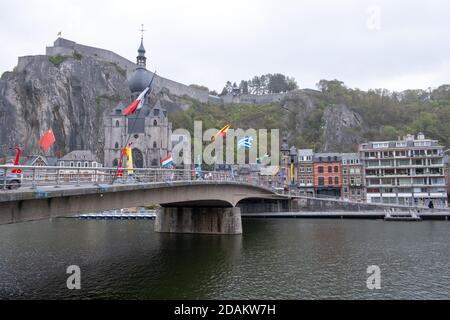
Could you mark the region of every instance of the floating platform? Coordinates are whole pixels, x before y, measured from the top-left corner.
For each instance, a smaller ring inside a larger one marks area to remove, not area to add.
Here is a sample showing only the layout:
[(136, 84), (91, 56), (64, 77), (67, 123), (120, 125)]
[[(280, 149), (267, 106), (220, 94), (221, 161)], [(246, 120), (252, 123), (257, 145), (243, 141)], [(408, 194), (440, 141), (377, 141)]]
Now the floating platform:
[(401, 213), (397, 212), (392, 212), (386, 211), (386, 214), (384, 218), (385, 221), (421, 221), (422, 219), (418, 214), (413, 211), (405, 212)]
[(113, 212), (94, 213), (86, 214), (82, 214), (75, 217), (84, 220), (152, 220), (156, 218), (156, 211), (149, 211), (134, 213), (125, 212), (121, 212), (111, 211)]

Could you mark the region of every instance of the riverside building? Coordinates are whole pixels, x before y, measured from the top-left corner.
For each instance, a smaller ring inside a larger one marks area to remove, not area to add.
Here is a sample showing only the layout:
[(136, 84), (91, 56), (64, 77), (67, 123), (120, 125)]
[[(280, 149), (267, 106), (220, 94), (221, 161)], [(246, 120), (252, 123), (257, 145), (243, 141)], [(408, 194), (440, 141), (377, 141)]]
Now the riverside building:
[(363, 180), (363, 168), (359, 153), (341, 153), (342, 161), (342, 199), (347, 200), (361, 202), (365, 201), (365, 190)]
[(447, 205), (447, 195), (444, 169), (443, 152), (443, 146), (439, 145), (437, 140), (426, 139), (423, 133), (419, 133), (416, 137), (409, 135), (398, 141), (388, 141), (364, 143), (359, 146), (360, 157), (363, 162), (367, 201), (371, 203), (383, 203), (443, 207)]
[(313, 161), (314, 151), (311, 149), (299, 149), (297, 152), (298, 158), (297, 181), (298, 189), (300, 194), (306, 196), (314, 196), (314, 184)]

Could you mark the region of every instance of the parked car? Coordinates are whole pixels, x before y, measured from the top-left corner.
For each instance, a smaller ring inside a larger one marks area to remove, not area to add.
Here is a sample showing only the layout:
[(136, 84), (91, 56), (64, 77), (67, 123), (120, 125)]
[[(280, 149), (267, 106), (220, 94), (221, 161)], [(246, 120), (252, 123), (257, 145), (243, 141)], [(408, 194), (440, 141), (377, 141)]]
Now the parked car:
[(5, 181), (5, 173), (0, 171), (0, 189), (4, 189), (5, 187), (10, 190), (17, 189), (21, 186), (21, 179), (19, 175), (15, 173), (7, 173), (6, 176), (6, 184)]

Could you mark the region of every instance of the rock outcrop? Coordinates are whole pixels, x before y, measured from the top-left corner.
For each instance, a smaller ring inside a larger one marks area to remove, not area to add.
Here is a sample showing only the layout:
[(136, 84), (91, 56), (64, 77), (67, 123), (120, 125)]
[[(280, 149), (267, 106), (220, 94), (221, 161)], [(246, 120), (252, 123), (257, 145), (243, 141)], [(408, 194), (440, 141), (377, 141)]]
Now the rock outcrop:
[[(53, 47), (47, 47), (47, 55), (21, 57), (17, 66), (13, 72), (5, 72), (0, 80), (0, 155), (6, 153), (7, 148), (17, 145), (22, 145), (25, 154), (39, 153), (38, 139), (49, 128), (53, 129), (57, 142), (50, 153), (59, 157), (75, 149), (84, 149), (93, 151), (99, 159), (103, 159), (104, 135), (103, 125), (104, 117), (114, 109), (119, 102), (126, 103), (130, 101), (130, 93), (127, 83), (127, 76), (135, 65), (131, 62), (109, 51), (80, 45), (64, 39), (58, 39)], [(310, 113), (322, 118), (323, 128), (316, 134), (323, 135), (323, 142), (319, 149), (326, 151), (348, 150), (361, 140), (358, 134), (363, 126), (360, 116), (343, 104), (332, 105), (325, 100), (320, 92), (312, 90), (301, 90), (285, 95), (275, 95), (271, 97), (240, 97), (239, 103), (250, 104), (266, 103), (279, 105), (287, 124), (285, 128), (281, 127), (282, 133), (288, 136), (290, 141), (295, 141), (296, 136), (304, 134), (309, 130)], [(157, 76), (151, 99), (159, 98), (169, 113), (187, 109), (194, 104), (208, 104), (208, 95), (193, 88)], [(209, 97), (209, 103), (218, 104)], [(222, 99), (219, 104), (227, 103)]]

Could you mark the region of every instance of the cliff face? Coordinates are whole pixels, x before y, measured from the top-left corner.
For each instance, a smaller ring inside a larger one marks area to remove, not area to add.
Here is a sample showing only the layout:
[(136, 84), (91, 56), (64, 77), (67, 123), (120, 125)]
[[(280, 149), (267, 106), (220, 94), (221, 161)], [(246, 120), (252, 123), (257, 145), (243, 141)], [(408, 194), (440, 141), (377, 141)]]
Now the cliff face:
[[(0, 154), (6, 154), (7, 148), (21, 144), (26, 155), (40, 153), (38, 142), (43, 133), (49, 128), (53, 129), (56, 139), (55, 146), (50, 150), (50, 155), (61, 156), (75, 149), (91, 150), (102, 161), (103, 157), (104, 137), (103, 125), (105, 116), (110, 113), (119, 102), (129, 103), (130, 95), (126, 79), (127, 72), (116, 63), (91, 56), (74, 53), (63, 56), (33, 56), (21, 58), (14, 72), (7, 72), (2, 75), (0, 82)], [(301, 90), (272, 102), (278, 114), (278, 126), (291, 143), (300, 146), (306, 141), (316, 140), (320, 136), (321, 144), (315, 149), (333, 151), (350, 150), (363, 138), (358, 134), (363, 128), (361, 117), (344, 104), (333, 105), (326, 101), (319, 91)], [(167, 88), (162, 80), (156, 82), (152, 97), (153, 103), (156, 97), (162, 101), (164, 106), (171, 114), (178, 111), (183, 112), (194, 107), (189, 113), (207, 113), (218, 106), (203, 103), (185, 95), (177, 96), (174, 86)], [(263, 123), (258, 124), (246, 123), (245, 116), (242, 121), (242, 127), (257, 125), (264, 127)], [(181, 123), (174, 123), (174, 127), (188, 127), (187, 118)], [(203, 105), (204, 111), (195, 112), (197, 105)], [(318, 121), (322, 123), (321, 128), (310, 126)], [(250, 102), (257, 106), (258, 102)]]
[(101, 153), (103, 137), (103, 117), (113, 109), (120, 99), (126, 100), (129, 95), (125, 74), (118, 72), (114, 65), (106, 63), (87, 57), (70, 58), (66, 57), (64, 61), (52, 61), (46, 56), (35, 56), (30, 58), (14, 72), (4, 74), (0, 83), (0, 145), (9, 147), (18, 144), (22, 145), (26, 154), (30, 154), (39, 152), (38, 140), (48, 128), (52, 128), (56, 138), (56, 144), (52, 149), (55, 154), (64, 154), (75, 149), (85, 149), (92, 150), (101, 158)]

